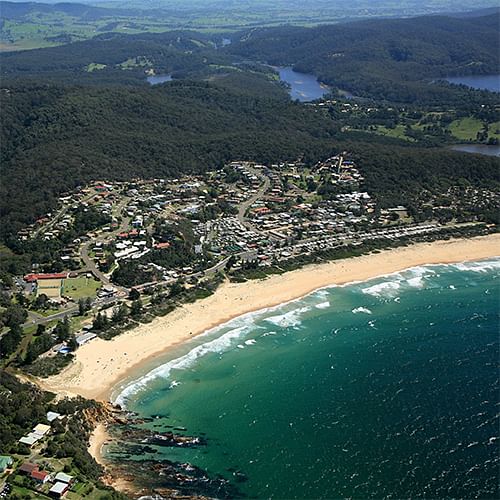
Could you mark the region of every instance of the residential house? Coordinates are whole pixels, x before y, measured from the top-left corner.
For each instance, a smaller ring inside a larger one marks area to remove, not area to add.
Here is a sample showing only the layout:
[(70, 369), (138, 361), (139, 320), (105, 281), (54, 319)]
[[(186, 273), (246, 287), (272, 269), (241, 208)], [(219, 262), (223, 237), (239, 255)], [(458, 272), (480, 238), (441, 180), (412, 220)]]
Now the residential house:
[(30, 447), (31, 447), (40, 439), (38, 438), (30, 435), (28, 436), (24, 436), (18, 440), (18, 442), (26, 445)]
[(33, 430), (33, 433), (38, 434), (41, 436), (44, 436), (49, 433), (51, 429), (50, 425), (42, 424), (40, 423), (36, 425)]
[(63, 498), (69, 489), (69, 484), (62, 482), (57, 482), (50, 488), (49, 493), (49, 495), (55, 498)]
[(13, 464), (13, 459), (11, 458), (13, 457), (0, 455), (0, 473), (2, 473)]
[(57, 419), (61, 419), (62, 417), (59, 413), (55, 412), (49, 411), (46, 416), (48, 422), (50, 423)]
[(63, 472), (58, 472), (60, 473), (57, 473), (54, 479), (56, 482), (60, 482), (68, 484), (72, 484), (74, 481), (74, 477)]
[(38, 482), (42, 484), (44, 484), (50, 480), (50, 476), (47, 472), (38, 470), (39, 469), (34, 469), (31, 474), (31, 478)]
[(19, 467), (18, 472), (19, 472), (23, 474), (30, 475), (34, 470), (38, 470), (38, 465), (30, 462), (25, 462)]

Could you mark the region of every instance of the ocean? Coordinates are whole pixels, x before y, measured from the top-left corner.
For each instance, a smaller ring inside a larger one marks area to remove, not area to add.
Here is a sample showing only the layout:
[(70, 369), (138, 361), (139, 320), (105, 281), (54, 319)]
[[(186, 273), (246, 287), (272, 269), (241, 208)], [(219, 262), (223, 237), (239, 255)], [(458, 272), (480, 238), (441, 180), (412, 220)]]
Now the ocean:
[[(194, 448), (156, 448), (156, 453), (132, 457), (137, 460), (162, 458), (196, 465), (213, 477), (221, 476), (229, 480), (244, 498), (418, 498), (499, 498), (499, 295), (500, 258), (478, 262), (418, 267), (360, 283), (325, 288), (286, 304), (240, 317), (186, 343), (146, 375), (121, 388), (116, 400), (141, 416), (156, 418), (142, 427), (160, 431), (181, 427), (187, 435), (205, 437), (207, 445)], [(113, 460), (120, 460), (120, 453), (114, 449)]]

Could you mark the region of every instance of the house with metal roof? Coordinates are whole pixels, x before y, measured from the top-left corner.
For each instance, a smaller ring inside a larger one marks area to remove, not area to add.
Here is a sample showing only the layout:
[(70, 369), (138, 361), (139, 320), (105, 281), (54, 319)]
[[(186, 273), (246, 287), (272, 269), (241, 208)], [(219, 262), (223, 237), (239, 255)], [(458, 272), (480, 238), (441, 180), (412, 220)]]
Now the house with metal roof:
[(49, 495), (55, 498), (62, 498), (67, 492), (69, 488), (69, 484), (61, 482), (57, 482), (50, 488), (49, 493)]
[(74, 481), (74, 477), (63, 472), (58, 472), (60, 473), (57, 473), (54, 479), (55, 481), (60, 482), (67, 483), (65, 484), (70, 484)]
[(46, 435), (51, 429), (52, 428), (48, 425), (39, 423), (34, 427), (33, 432), (42, 436)]
[(13, 464), (13, 459), (11, 458), (13, 457), (0, 455), (0, 473), (3, 472)]
[(24, 436), (17, 441), (30, 447), (31, 447), (40, 439), (31, 435), (27, 435), (29, 436)]
[(31, 478), (38, 482), (42, 484), (44, 484), (50, 480), (50, 476), (47, 472), (38, 470), (39, 469), (34, 469), (31, 474)]
[(38, 465), (30, 462), (25, 462), (18, 468), (18, 472), (20, 472), (29, 475), (35, 470), (38, 470)]
[(48, 411), (46, 417), (50, 424), (54, 420), (62, 418), (60, 414), (56, 412)]

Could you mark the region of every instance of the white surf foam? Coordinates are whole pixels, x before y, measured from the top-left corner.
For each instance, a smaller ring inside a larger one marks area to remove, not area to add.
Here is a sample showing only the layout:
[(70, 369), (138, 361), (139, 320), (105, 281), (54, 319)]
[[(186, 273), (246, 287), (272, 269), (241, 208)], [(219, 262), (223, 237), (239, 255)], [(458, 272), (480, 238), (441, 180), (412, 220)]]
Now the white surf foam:
[[(219, 337), (195, 347), (185, 355), (159, 366), (140, 378), (123, 388), (115, 400), (119, 404), (123, 405), (129, 397), (146, 387), (148, 383), (157, 378), (168, 378), (173, 369), (185, 369), (191, 366), (201, 357), (211, 352), (224, 352), (237, 343), (233, 341), (244, 335), (249, 327), (255, 328), (254, 318), (258, 318), (275, 324), (281, 327), (297, 327), (300, 323), (300, 316), (305, 312), (310, 311), (313, 307), (302, 307), (286, 313), (264, 318), (269, 312), (278, 310), (291, 303), (302, 300), (307, 296), (282, 304), (243, 315), (206, 332), (199, 336), (204, 337), (212, 335), (218, 331), (235, 326)], [(387, 294), (393, 298), (402, 285), (415, 286), (420, 287), (424, 285), (424, 278), (429, 274), (436, 274), (431, 268), (439, 265), (412, 267), (405, 271), (388, 274), (378, 278), (392, 278), (391, 280), (364, 288), (360, 291), (366, 294), (382, 297)], [(449, 265), (459, 270), (483, 272), (500, 268), (500, 258), (486, 261), (469, 262)], [(311, 293), (319, 298), (326, 297), (333, 288), (357, 285), (363, 282), (355, 281), (340, 286), (336, 285), (330, 285), (319, 289)], [(373, 314), (369, 309), (361, 307), (351, 310), (355, 314), (361, 313), (368, 314)], [(328, 307), (330, 303), (325, 301), (314, 306), (319, 309)], [(266, 332), (261, 336), (276, 335), (276, 332)], [(399, 302), (399, 296), (392, 300)], [(411, 277), (407, 278), (409, 272)]]
[(275, 325), (283, 328), (290, 327), (294, 327), (298, 326), (301, 322), (301, 316), (312, 309), (308, 305), (288, 312), (283, 314), (272, 316), (265, 318), (264, 317), (265, 321), (269, 322)]
[(359, 313), (370, 314), (371, 316), (372, 312), (370, 309), (363, 307), (359, 307), (352, 310), (352, 313), (357, 314)]
[(220, 353), (225, 351), (234, 344), (234, 341), (244, 335), (247, 331), (249, 327), (243, 326), (231, 330), (217, 338), (195, 347), (185, 355), (164, 364), (152, 370), (148, 373), (124, 388), (114, 401), (122, 406), (130, 397), (146, 387), (148, 383), (158, 378), (168, 379), (173, 370), (183, 370), (189, 368), (200, 358), (210, 353)]
[(315, 308), (320, 309), (327, 309), (331, 305), (329, 301), (326, 301), (315, 305)]
[(394, 296), (400, 287), (400, 280), (396, 280), (392, 281), (384, 282), (362, 289), (362, 293), (372, 295), (377, 297), (388, 296)]
[[(191, 367), (200, 358), (210, 353), (222, 353), (233, 347), (244, 349), (245, 345), (236, 343), (236, 340), (241, 338), (252, 329), (262, 328), (255, 324), (256, 319), (268, 321), (282, 327), (297, 327), (300, 323), (300, 316), (312, 308), (308, 306), (295, 309), (286, 313), (265, 318), (265, 314), (281, 309), (290, 303), (287, 303), (245, 314), (207, 331), (197, 338), (207, 337), (230, 328), (232, 328), (218, 337), (195, 347), (186, 354), (157, 367), (141, 377), (125, 386), (113, 400), (122, 407), (130, 397), (147, 387), (149, 383), (158, 378), (168, 379), (172, 371), (185, 369)], [(276, 332), (266, 332), (263, 336), (276, 334)], [(246, 344), (251, 346), (255, 341)]]
[(423, 288), (425, 285), (425, 279), (436, 275), (435, 271), (426, 266), (420, 266), (384, 276), (391, 279), (362, 289), (363, 294), (368, 294), (379, 298), (393, 298), (397, 296), (401, 289), (408, 288)]
[(485, 272), (493, 270), (500, 270), (500, 258), (498, 259), (487, 260), (483, 261), (469, 262), (454, 264), (451, 266), (457, 269), (464, 271), (481, 272)]
[(406, 282), (410, 287), (419, 288), (423, 288), (424, 286), (424, 284), (423, 277), (419, 276), (408, 279)]

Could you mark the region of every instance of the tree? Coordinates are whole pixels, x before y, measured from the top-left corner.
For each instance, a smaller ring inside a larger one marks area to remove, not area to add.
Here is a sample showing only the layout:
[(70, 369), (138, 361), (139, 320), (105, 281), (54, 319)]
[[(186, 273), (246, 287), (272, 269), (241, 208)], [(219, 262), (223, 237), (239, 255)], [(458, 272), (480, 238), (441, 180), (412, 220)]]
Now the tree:
[(185, 289), (183, 285), (177, 281), (175, 282), (174, 282), (170, 288), (169, 297), (175, 297), (179, 295), (185, 291)]
[(9, 331), (0, 338), (0, 359), (4, 359), (11, 354), (16, 350), (21, 340), (22, 336), (22, 328), (18, 325), (14, 325)]
[(92, 305), (92, 299), (89, 297), (85, 298), (83, 298), (79, 299), (78, 303), (79, 311), (79, 316), (83, 316), (91, 309)]
[(108, 321), (107, 317), (100, 312), (99, 311), (97, 315), (94, 319), (92, 327), (95, 330), (100, 331), (105, 330), (108, 325)]
[(10, 304), (7, 308), (3, 315), (3, 322), (6, 326), (11, 327), (22, 325), (26, 320), (28, 316), (27, 312), (24, 308), (17, 304)]
[(71, 351), (76, 351), (79, 346), (74, 335), (71, 335), (68, 340), (67, 343), (67, 345)]
[(39, 310), (44, 310), (48, 308), (49, 299), (47, 295), (45, 294), (42, 294), (38, 295), (33, 303), (33, 308)]
[(135, 317), (140, 315), (142, 311), (142, 301), (139, 299), (135, 300), (134, 300), (131, 305), (131, 311), (129, 312), (132, 314), (130, 315)]
[(140, 293), (137, 289), (133, 288), (130, 291), (129, 295), (129, 299), (132, 300), (138, 300), (140, 297)]
[(57, 338), (59, 342), (63, 342), (69, 339), (70, 335), (70, 323), (68, 317), (65, 317), (63, 321), (59, 321), (54, 329), (54, 333)]
[(85, 306), (85, 302), (83, 298), (80, 298), (78, 302), (78, 315), (80, 316), (84, 316), (86, 312)]
[(16, 300), (18, 304), (22, 307), (24, 307), (27, 305), (28, 301), (26, 297), (23, 292), (20, 292), (16, 293)]
[(127, 315), (127, 307), (123, 303), (113, 309), (112, 320), (113, 323), (119, 323), (123, 321)]
[(231, 255), (226, 264), (226, 270), (228, 271), (234, 266), (236, 262), (236, 258), (235, 255)]

